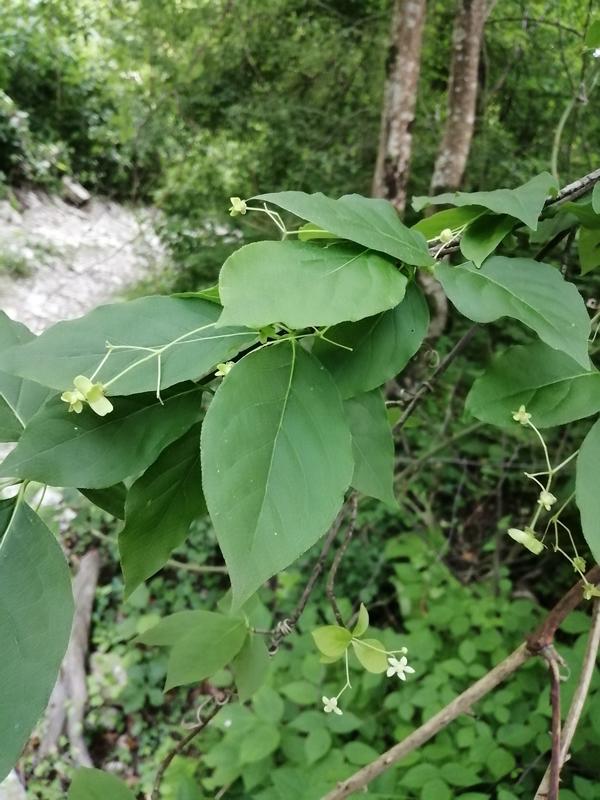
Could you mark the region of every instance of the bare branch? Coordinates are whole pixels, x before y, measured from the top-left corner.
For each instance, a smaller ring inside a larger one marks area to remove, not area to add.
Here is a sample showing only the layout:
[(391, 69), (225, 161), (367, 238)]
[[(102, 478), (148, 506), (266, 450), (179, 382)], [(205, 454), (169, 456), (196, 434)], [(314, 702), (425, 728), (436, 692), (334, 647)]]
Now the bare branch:
[(560, 771), (561, 714), (560, 705), (560, 673), (559, 658), (553, 646), (548, 646), (541, 652), (547, 662), (550, 674), (550, 695), (552, 714), (551, 742), (550, 783), (548, 795), (548, 800), (558, 800)]

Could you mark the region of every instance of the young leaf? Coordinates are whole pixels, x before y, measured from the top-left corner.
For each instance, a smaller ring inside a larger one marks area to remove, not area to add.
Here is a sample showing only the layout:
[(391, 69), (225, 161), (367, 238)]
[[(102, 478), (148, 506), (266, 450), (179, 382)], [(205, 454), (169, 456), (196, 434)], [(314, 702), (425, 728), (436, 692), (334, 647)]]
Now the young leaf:
[(455, 230), (464, 226), (482, 216), (486, 211), (483, 207), (475, 206), (464, 206), (443, 210), (422, 219), (412, 226), (412, 230), (417, 230), (421, 233), (429, 240), (438, 237), (442, 230), (448, 229)]
[(296, 343), (285, 342), (253, 352), (237, 363), (218, 389), (209, 407), (202, 430), (201, 453), (204, 488), (207, 504), (231, 578), (234, 607), (238, 607), (266, 580), (290, 564), (323, 535), (339, 510), (353, 470), (350, 434), (337, 388), (325, 369)]
[(357, 621), (353, 630), (351, 634), (355, 637), (362, 637), (367, 630), (369, 626), (369, 615), (367, 609), (362, 602), (360, 605)]
[(231, 663), (231, 667), (239, 699), (243, 703), (250, 699), (263, 684), (267, 676), (269, 668), (269, 657), (264, 641), (261, 636), (249, 633), (241, 649)]
[(112, 774), (93, 768), (79, 768), (74, 773), (68, 794), (67, 800), (135, 800), (135, 796), (121, 780)]
[(600, 419), (591, 428), (584, 440), (577, 458), (576, 477), (576, 502), (580, 512), (582, 529), (584, 537), (596, 562), (600, 563), (600, 494), (598, 480), (600, 473)]
[(175, 643), (171, 651), (168, 663), (165, 691), (181, 685), (199, 682), (211, 676), (231, 662), (240, 651), (247, 635), (247, 628), (244, 619), (213, 613), (214, 624), (192, 625), (186, 635)]
[(224, 263), (219, 276), (220, 293), (224, 308), (219, 324), (261, 328), (272, 323), (281, 322), (293, 328), (333, 325), (346, 320), (358, 320), (393, 307), (404, 297), (407, 280), (392, 263), (375, 253), (346, 244), (336, 244), (325, 248), (314, 244), (294, 241), (263, 241), (249, 244), (234, 252)]
[(73, 612), (73, 601), (69, 572), (63, 553), (56, 539), (36, 514), (24, 502), (13, 507), (13, 501), (1, 501), (0, 506), (2, 524), (0, 544), (0, 640), (3, 644), (0, 665), (0, 784), (15, 764), (36, 722), (45, 709), (69, 641)]
[(125, 525), (119, 535), (119, 549), (125, 582), (125, 592), (127, 597), (144, 581), (164, 566), (172, 551), (182, 544), (188, 533), (191, 522), (206, 511), (201, 485), (200, 454), (200, 425), (195, 425), (180, 438), (165, 449), (143, 475), (134, 482), (128, 493), (125, 508)]
[(375, 639), (352, 640), (352, 646), (356, 656), (361, 664), (368, 672), (375, 673), (380, 673), (385, 672), (388, 666), (385, 648), (382, 643)]
[(591, 228), (581, 227), (579, 231), (578, 240), (578, 252), (581, 274), (585, 274), (600, 266), (600, 228), (592, 229)]
[(480, 269), (469, 263), (454, 267), (440, 263), (436, 269), (436, 274), (450, 300), (463, 315), (477, 322), (491, 322), (506, 316), (517, 319), (535, 331), (545, 343), (568, 354), (585, 368), (589, 368), (588, 339), (590, 332), (590, 320), (583, 300), (575, 286), (565, 281), (559, 271), (552, 266), (529, 259), (498, 257), (488, 258)]
[(344, 404), (352, 437), (352, 445), (355, 465), (351, 485), (364, 494), (376, 498), (393, 507), (397, 507), (393, 484), (394, 466), (394, 445), (383, 396), (379, 390), (374, 390), (346, 400)]
[(337, 625), (328, 625), (313, 630), (311, 634), (319, 651), (329, 659), (336, 660), (342, 656), (348, 647), (352, 640), (352, 634), (346, 629)]
[(463, 255), (479, 267), (483, 262), (497, 247), (512, 229), (515, 224), (514, 218), (507, 215), (500, 215), (486, 214), (481, 216), (468, 226), (460, 240), (460, 249)]
[(85, 407), (81, 414), (68, 413), (65, 403), (58, 398), (50, 400), (30, 421), (17, 445), (0, 466), (0, 477), (18, 477), (64, 487), (100, 488), (109, 486), (148, 467), (165, 447), (184, 433), (201, 415), (201, 388), (190, 384), (183, 384), (165, 395), (162, 404), (153, 394), (119, 398), (111, 414), (101, 417)]
[(337, 200), (331, 199), (320, 193), (310, 194), (294, 191), (258, 195), (256, 199), (274, 204), (317, 226), (339, 237), (389, 255), (408, 264), (416, 266), (427, 266), (434, 263), (428, 251), (426, 241), (422, 235), (404, 226), (392, 204), (384, 200), (366, 198), (356, 194), (344, 196)]
[[(17, 441), (25, 425), (43, 404), (50, 395), (48, 389), (32, 381), (26, 380), (0, 371), (1, 429), (0, 441)], [(4, 352), (16, 345), (20, 345), (35, 339), (34, 335), (23, 325), (10, 319), (4, 312), (0, 311), (0, 352)]]
[(412, 204), (416, 212), (429, 205), (482, 206), (498, 214), (506, 214), (521, 221), (530, 228), (536, 229), (538, 220), (548, 195), (557, 189), (557, 182), (548, 172), (543, 172), (522, 185), (514, 189), (500, 189), (488, 192), (475, 192), (471, 193), (459, 192), (441, 194), (433, 197), (414, 197)]
[(253, 729), (252, 734), (243, 738), (240, 749), (240, 762), (243, 764), (251, 764), (262, 760), (275, 751), (279, 745), (280, 741), (280, 734), (278, 726), (272, 723), (264, 722), (257, 722)]
[(394, 309), (355, 323), (344, 323), (327, 331), (327, 340), (317, 338), (312, 351), (331, 373), (343, 397), (349, 398), (380, 386), (403, 369), (419, 348), (427, 332), (429, 321), (429, 312), (426, 300), (417, 285), (413, 282), (408, 285), (404, 300)]
[(127, 493), (126, 486), (121, 482), (108, 487), (97, 489), (80, 489), (81, 493), (96, 506), (106, 511), (117, 519), (123, 520), (125, 517), (125, 505)]
[(564, 424), (587, 417), (600, 411), (600, 373), (596, 370), (583, 370), (580, 365), (568, 356), (540, 342), (524, 346), (520, 345), (512, 347), (494, 359), (484, 374), (475, 381), (466, 401), (466, 409), (480, 420), (502, 427), (515, 427), (511, 414), (523, 404), (532, 416), (533, 423), (540, 428)]
[(254, 341), (255, 335), (248, 330), (214, 328), (222, 310), (218, 305), (203, 299), (154, 296), (99, 307), (79, 319), (58, 323), (33, 340), (0, 354), (0, 369), (59, 390), (69, 390), (76, 375), (90, 376), (95, 373), (107, 351), (106, 342), (121, 348), (126, 345), (135, 349), (114, 349), (94, 378), (104, 384), (134, 363), (139, 364), (109, 386), (108, 395), (125, 395), (156, 390), (158, 381), (158, 356), (147, 348), (163, 349), (160, 359), (160, 388), (164, 389), (188, 379), (198, 379), (213, 369), (217, 363), (226, 361)]

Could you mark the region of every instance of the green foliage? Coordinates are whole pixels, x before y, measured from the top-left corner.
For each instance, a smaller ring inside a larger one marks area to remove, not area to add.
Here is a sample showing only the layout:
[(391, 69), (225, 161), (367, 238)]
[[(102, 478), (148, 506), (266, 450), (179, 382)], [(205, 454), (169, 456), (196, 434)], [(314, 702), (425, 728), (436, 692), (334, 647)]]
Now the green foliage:
[(580, 510), (583, 534), (595, 559), (600, 563), (600, 497), (597, 483), (600, 466), (600, 422), (596, 421), (585, 438), (581, 447), (577, 461), (576, 496), (577, 504)]
[(110, 796), (111, 800), (134, 800), (134, 794), (117, 778), (100, 770), (89, 768), (80, 768), (75, 771), (68, 795), (68, 800), (105, 800)]

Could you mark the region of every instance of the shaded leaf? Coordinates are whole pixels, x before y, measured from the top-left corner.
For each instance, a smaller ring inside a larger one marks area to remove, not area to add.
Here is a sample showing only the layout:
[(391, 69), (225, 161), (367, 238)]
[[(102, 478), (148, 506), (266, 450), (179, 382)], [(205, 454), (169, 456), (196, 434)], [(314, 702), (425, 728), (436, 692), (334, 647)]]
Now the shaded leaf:
[(323, 367), (297, 344), (286, 342), (253, 352), (238, 362), (221, 384), (210, 404), (202, 430), (201, 446), (204, 489), (208, 507), (231, 578), (234, 607), (238, 607), (267, 579), (286, 567), (320, 538), (335, 518), (352, 475), (353, 465), (350, 434), (339, 395), (334, 383)]
[(125, 485), (121, 482), (104, 488), (96, 489), (80, 489), (81, 493), (96, 506), (106, 511), (113, 516), (122, 520), (125, 518), (125, 504), (127, 493)]
[(596, 562), (600, 564), (600, 494), (598, 481), (600, 474), (600, 419), (592, 427), (585, 438), (581, 447), (577, 458), (576, 477), (576, 501), (580, 512), (582, 529), (584, 537)]
[(241, 649), (232, 662), (231, 666), (240, 702), (245, 702), (250, 699), (263, 684), (267, 676), (269, 668), (269, 658), (264, 640), (260, 635), (249, 634), (246, 639)]
[(224, 308), (220, 324), (233, 324), (256, 328), (279, 322), (296, 329), (312, 326), (334, 325), (346, 320), (358, 320), (393, 307), (404, 297), (407, 280), (391, 262), (372, 252), (359, 249), (347, 244), (336, 244), (326, 248), (308, 243), (293, 241), (265, 241), (248, 244), (236, 251), (225, 261), (219, 276), (220, 293)]
[(591, 202), (593, 211), (600, 216), (600, 182), (597, 182), (593, 188)]
[(600, 228), (594, 229), (581, 227), (579, 231), (578, 240), (578, 252), (581, 274), (585, 274), (600, 266)]
[(277, 749), (280, 741), (280, 735), (278, 727), (272, 723), (264, 722), (259, 722), (252, 728), (252, 734), (244, 737), (241, 744), (240, 753), (240, 760), (242, 764), (254, 763), (260, 761), (268, 756)]
[(590, 320), (583, 300), (575, 286), (565, 281), (559, 271), (552, 266), (529, 259), (494, 256), (488, 259), (480, 269), (469, 263), (454, 267), (440, 263), (436, 269), (436, 274), (450, 300), (463, 315), (477, 322), (491, 322), (505, 316), (517, 319), (535, 331), (544, 342), (554, 348), (563, 351), (585, 367), (589, 368), (588, 341), (590, 330)]
[(481, 216), (468, 226), (460, 241), (460, 249), (463, 255), (477, 266), (481, 266), (483, 262), (497, 247), (512, 229), (515, 224), (514, 218), (507, 215), (498, 215), (486, 214)]

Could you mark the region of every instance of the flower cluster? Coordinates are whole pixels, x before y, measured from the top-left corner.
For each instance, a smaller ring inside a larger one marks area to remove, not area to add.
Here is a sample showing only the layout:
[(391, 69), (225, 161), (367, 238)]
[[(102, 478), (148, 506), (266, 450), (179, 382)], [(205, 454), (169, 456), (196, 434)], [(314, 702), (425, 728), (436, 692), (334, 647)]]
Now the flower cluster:
[(69, 412), (74, 412), (78, 414), (83, 410), (84, 404), (88, 404), (93, 411), (100, 416), (105, 416), (113, 410), (113, 406), (104, 393), (104, 386), (100, 383), (95, 383), (85, 376), (79, 375), (74, 378), (73, 384), (74, 388), (66, 391), (62, 393), (61, 398), (63, 402), (67, 403)]

